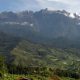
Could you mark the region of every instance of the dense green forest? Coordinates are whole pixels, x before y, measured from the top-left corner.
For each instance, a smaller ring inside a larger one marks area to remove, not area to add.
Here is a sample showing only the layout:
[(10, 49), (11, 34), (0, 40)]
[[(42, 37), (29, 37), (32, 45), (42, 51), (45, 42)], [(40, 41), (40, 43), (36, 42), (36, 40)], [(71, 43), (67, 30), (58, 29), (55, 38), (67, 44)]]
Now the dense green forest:
[(74, 70), (69, 69), (65, 69), (50, 67), (41, 67), (37, 66), (31, 67), (32, 66), (27, 67), (23, 67), (20, 65), (17, 66), (15, 65), (6, 64), (5, 62), (5, 58), (2, 56), (0, 56), (0, 79), (3, 80), (16, 80), (21, 78), (25, 78), (26, 79), (27, 78), (33, 80), (80, 80), (80, 76), (79, 72)]
[[(69, 48), (69, 49), (66, 48), (66, 49), (55, 48), (50, 46), (50, 47), (43, 44), (41, 45), (42, 44), (32, 43), (33, 42), (27, 41), (27, 40), (16, 40), (16, 37), (13, 44), (13, 39), (9, 41), (5, 41), (5, 43), (4, 42), (3, 43), (1, 42), (1, 44), (5, 44), (4, 47), (1, 46), (1, 48), (2, 48), (1, 51), (2, 52), (2, 49), (3, 49), (3, 51), (4, 51), (2, 54), (4, 53), (4, 55), (0, 56), (0, 76), (1, 76), (1, 79), (4, 79), (4, 80), (16, 80), (17, 78), (23, 77), (24, 78), (25, 77), (25, 78), (30, 78), (34, 80), (57, 80), (58, 77), (59, 80), (79, 80), (80, 79), (80, 59), (79, 59), (80, 55), (79, 55), (80, 50), (75, 48)], [(6, 51), (6, 53), (8, 53), (8, 55), (5, 55), (5, 53), (4, 52)], [(6, 46), (8, 44), (9, 44), (8, 47)], [(5, 39), (8, 39), (8, 38), (5, 38)], [(7, 43), (6, 45), (5, 43)], [(10, 46), (12, 46), (12, 48)], [(10, 55), (10, 57), (8, 55)], [(12, 41), (12, 44), (11, 44)], [(4, 48), (4, 47), (6, 47)], [(65, 55), (65, 54), (67, 54)], [(15, 44), (14, 43), (15, 43)], [(9, 47), (10, 47), (10, 48)], [(9, 59), (8, 59), (9, 58)], [(52, 78), (52, 79), (51, 79)], [(55, 79), (56, 78), (56, 79)]]

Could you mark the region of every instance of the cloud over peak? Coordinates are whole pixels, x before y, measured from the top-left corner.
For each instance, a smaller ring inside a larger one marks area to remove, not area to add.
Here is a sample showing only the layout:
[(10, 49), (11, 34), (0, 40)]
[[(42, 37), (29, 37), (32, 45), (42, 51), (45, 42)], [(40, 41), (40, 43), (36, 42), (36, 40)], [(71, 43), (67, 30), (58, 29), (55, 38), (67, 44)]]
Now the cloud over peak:
[(80, 7), (80, 0), (35, 0), (38, 1), (41, 6), (46, 7), (50, 9), (63, 9), (67, 10), (71, 12), (78, 12)]

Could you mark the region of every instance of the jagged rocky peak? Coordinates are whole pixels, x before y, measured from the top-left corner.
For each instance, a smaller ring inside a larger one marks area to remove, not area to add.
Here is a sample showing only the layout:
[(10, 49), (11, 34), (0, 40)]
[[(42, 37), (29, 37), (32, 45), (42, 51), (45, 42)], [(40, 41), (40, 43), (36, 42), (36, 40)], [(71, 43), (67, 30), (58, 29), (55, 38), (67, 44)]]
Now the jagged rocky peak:
[(35, 12), (31, 11), (26, 11), (28, 10), (17, 13), (19, 15), (25, 16), (26, 15), (31, 15)]
[(58, 10), (54, 12), (56, 12), (62, 14), (69, 16), (70, 14), (70, 13), (64, 10)]
[[(33, 17), (36, 12), (26, 10), (27, 11), (17, 12), (19, 13), (11, 12), (12, 11), (6, 12), (7, 11), (0, 13), (0, 17), (1, 19), (6, 18), (21, 18), (19, 17), (23, 18), (27, 18), (25, 17), (29, 18)], [(68, 17), (73, 18), (80, 19), (80, 14), (78, 13), (71, 13), (65, 10), (50, 10), (47, 8), (45, 9), (41, 9), (40, 11), (36, 11), (39, 13), (46, 14), (51, 14), (56, 13), (64, 15)]]
[(40, 12), (45, 14), (48, 13), (46, 14), (51, 14), (55, 13), (62, 14), (68, 17), (73, 17), (71, 13), (65, 10), (50, 10), (47, 8), (45, 9), (43, 9), (38, 12)]
[(38, 12), (41, 12), (43, 14), (51, 14), (55, 13), (62, 14), (68, 17), (75, 19), (80, 19), (80, 14), (78, 13), (71, 13), (65, 10), (50, 10), (47, 8), (45, 9), (43, 9)]
[(6, 11), (0, 13), (1, 17), (2, 15), (6, 16), (4, 15), (8, 16), (12, 16), (11, 17), (14, 15), (16, 15), (16, 13), (11, 11), (8, 12)]
[(80, 14), (78, 13), (74, 13), (75, 18), (80, 19)]

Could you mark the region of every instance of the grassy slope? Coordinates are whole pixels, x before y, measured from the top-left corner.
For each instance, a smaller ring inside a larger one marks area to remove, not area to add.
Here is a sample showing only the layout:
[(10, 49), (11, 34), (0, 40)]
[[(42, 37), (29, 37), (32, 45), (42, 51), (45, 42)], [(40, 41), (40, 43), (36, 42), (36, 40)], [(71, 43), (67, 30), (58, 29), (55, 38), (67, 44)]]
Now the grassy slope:
[(80, 57), (79, 52), (79, 50), (73, 49), (63, 49), (65, 50), (60, 49), (52, 48), (44, 46), (39, 44), (35, 44), (24, 40), (25, 41), (21, 41), (11, 52), (11, 54), (15, 56), (15, 60), (12, 62), (17, 65), (32, 66), (43, 66), (54, 67), (58, 68), (56, 67), (63, 68), (72, 68), (73, 65), (73, 68), (79, 68), (80, 62), (80, 60), (79, 55)]

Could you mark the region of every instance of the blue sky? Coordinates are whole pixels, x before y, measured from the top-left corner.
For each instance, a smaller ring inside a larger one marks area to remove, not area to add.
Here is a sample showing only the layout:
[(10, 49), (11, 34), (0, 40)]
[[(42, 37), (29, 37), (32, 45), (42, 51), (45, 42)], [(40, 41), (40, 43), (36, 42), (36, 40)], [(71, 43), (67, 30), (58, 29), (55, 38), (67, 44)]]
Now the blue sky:
[(64, 9), (70, 12), (80, 12), (80, 0), (0, 0), (0, 11), (17, 11), (30, 10), (35, 10), (33, 11), (39, 10), (43, 8), (43, 9), (46, 8), (51, 9), (49, 10), (54, 10), (58, 9), (63, 10)]

